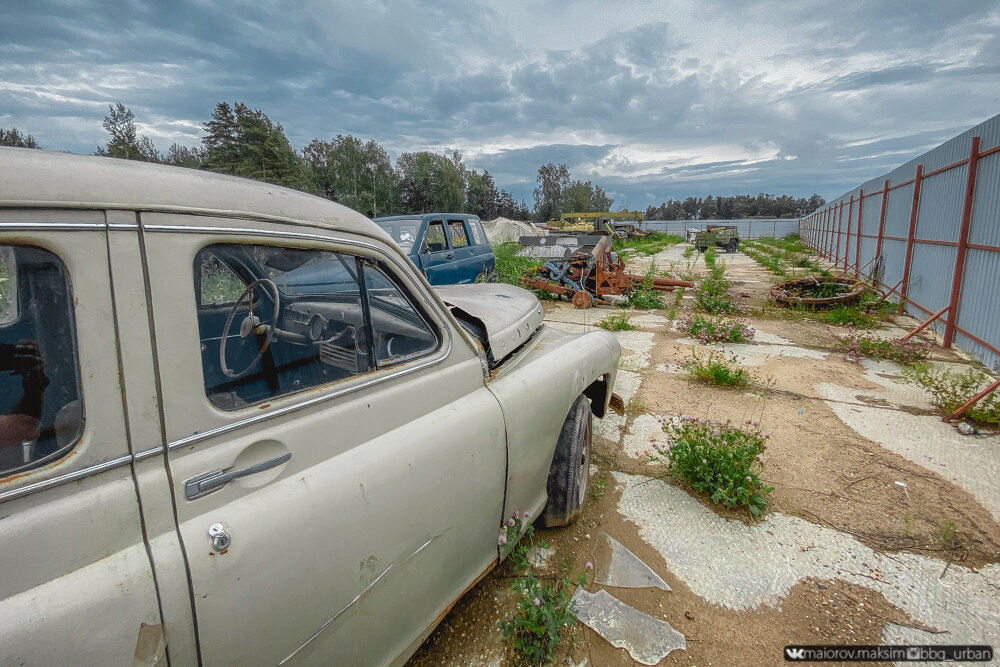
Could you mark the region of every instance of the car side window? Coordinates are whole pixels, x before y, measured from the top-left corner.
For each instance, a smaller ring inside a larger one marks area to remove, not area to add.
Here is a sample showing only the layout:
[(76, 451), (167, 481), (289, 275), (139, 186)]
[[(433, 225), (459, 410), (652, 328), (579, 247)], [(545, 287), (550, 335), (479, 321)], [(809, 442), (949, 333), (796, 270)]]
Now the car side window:
[(370, 310), (376, 361), (379, 368), (403, 362), (433, 352), (438, 347), (438, 338), (426, 320), (408, 297), (391, 279), (383, 269), (375, 265), (366, 263), (364, 273), (366, 289)]
[(449, 231), (451, 238), (451, 242), (452, 248), (456, 248), (467, 247), (469, 244), (464, 225), (462, 220), (449, 220)]
[(479, 218), (470, 218), (468, 221), (472, 237), (475, 245), (483, 245), (487, 243), (485, 232), (481, 225)]
[(426, 252), (436, 252), (446, 250), (448, 247), (445, 235), (443, 221), (439, 220), (434, 220), (429, 223), (427, 230), (424, 244)]
[(64, 263), (51, 252), (36, 247), (0, 245), (0, 477), (43, 465), (66, 455), (82, 434), (84, 420), (71, 283)]
[(202, 249), (195, 259), (195, 276), (204, 276), (208, 266), (218, 273), (223, 266), (240, 285), (235, 298), (222, 304), (205, 290), (216, 290), (219, 282), (200, 280), (196, 297), (205, 389), (208, 398), (218, 409), (233, 410), (276, 397), (344, 380), (436, 351), (439, 337), (403, 290), (391, 278), (389, 272), (370, 259), (340, 252), (259, 245), (215, 244)]

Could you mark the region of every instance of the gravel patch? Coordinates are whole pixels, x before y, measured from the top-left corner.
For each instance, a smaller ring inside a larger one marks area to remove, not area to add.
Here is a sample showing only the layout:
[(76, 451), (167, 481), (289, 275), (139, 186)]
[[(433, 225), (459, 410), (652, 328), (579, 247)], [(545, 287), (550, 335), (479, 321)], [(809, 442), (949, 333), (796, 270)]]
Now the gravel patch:
[[(737, 611), (765, 606), (778, 607), (796, 583), (807, 577), (838, 579), (872, 589), (918, 622), (949, 633), (945, 635), (929, 635), (920, 631), (921, 643), (976, 644), (1000, 645), (1000, 593), (996, 583), (1000, 576), (1000, 565), (992, 564), (980, 572), (952, 564), (942, 579), (943, 562), (910, 553), (879, 554), (846, 534), (774, 512), (753, 526), (722, 518), (683, 491), (660, 480), (614, 472), (615, 479), (623, 488), (617, 511), (637, 526), (641, 538), (661, 554), (671, 572), (707, 601)], [(884, 642), (906, 629), (892, 624), (882, 633)]]
[[(1000, 475), (1000, 436), (976, 437), (959, 435), (953, 426), (941, 422), (939, 417), (908, 414), (898, 410), (860, 404), (857, 398), (858, 390), (824, 382), (814, 388), (842, 422), (860, 435), (923, 467), (936, 472), (969, 492), (1000, 522), (1000, 484), (996, 483)], [(916, 480), (903, 480), (912, 488), (920, 482)]]

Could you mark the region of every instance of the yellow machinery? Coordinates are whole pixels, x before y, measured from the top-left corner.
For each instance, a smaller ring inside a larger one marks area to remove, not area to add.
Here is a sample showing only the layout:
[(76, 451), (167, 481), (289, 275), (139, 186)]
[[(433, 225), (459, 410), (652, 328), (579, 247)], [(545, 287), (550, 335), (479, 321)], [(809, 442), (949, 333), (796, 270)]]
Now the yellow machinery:
[(643, 213), (636, 211), (622, 211), (618, 212), (573, 212), (563, 213), (558, 220), (551, 220), (546, 223), (549, 229), (556, 231), (593, 233), (616, 236), (622, 238), (629, 238), (633, 236), (641, 235), (640, 226), (643, 219)]

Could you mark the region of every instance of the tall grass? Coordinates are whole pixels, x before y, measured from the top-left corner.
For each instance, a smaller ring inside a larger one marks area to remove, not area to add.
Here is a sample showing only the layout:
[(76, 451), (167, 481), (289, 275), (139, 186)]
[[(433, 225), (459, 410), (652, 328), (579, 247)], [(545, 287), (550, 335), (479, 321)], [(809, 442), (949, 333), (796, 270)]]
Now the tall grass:
[(647, 255), (653, 255), (661, 251), (666, 247), (684, 242), (684, 238), (675, 234), (670, 234), (659, 232), (649, 232), (645, 236), (639, 237), (633, 237), (629, 239), (621, 239), (617, 238), (614, 240), (613, 247), (616, 251), (630, 250), (638, 254)]

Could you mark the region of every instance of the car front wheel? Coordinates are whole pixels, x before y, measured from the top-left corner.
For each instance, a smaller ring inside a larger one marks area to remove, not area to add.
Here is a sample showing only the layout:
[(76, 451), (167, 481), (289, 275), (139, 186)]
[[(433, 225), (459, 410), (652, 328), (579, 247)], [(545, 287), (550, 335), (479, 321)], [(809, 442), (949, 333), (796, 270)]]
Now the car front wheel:
[(547, 482), (548, 501), (541, 517), (542, 525), (548, 527), (568, 525), (578, 517), (584, 506), (588, 489), (592, 442), (592, 421), (590, 405), (586, 397), (581, 395), (574, 402), (562, 427)]

